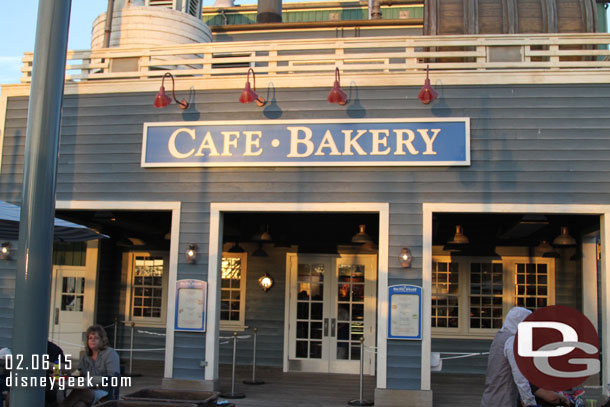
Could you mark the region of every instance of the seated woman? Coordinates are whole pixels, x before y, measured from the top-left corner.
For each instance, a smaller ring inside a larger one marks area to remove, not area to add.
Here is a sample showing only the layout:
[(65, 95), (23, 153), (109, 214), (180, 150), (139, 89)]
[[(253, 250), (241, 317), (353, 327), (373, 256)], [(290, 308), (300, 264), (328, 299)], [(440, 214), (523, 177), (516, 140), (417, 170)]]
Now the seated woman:
[[(81, 376), (91, 375), (94, 384), (99, 385), (103, 384), (103, 377), (111, 378), (120, 376), (120, 365), (119, 356), (113, 348), (109, 347), (109, 343), (107, 335), (103, 327), (99, 325), (93, 325), (87, 329), (85, 337), (85, 346), (86, 352), (80, 360), (78, 367)], [(74, 389), (62, 403), (62, 407), (88, 407), (100, 400), (103, 397), (107, 396), (112, 390), (109, 386), (90, 389)], [(108, 384), (111, 380), (107, 380)]]

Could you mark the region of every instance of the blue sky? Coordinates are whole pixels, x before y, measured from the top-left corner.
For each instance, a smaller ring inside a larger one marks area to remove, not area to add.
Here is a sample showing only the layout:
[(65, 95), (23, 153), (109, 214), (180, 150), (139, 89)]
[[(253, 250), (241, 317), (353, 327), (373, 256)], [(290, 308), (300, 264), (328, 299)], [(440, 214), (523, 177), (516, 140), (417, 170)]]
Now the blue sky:
[[(2, 44), (0, 48), (0, 84), (18, 83), (20, 77), (21, 59), (24, 52), (33, 51), (38, 4), (38, 0), (5, 0), (3, 6), (3, 12), (0, 16), (0, 38), (2, 38)], [(69, 50), (90, 49), (90, 39), (92, 22), (100, 14), (106, 11), (107, 0), (72, 0), (72, 6), (69, 39)], [(234, 4), (249, 4), (256, 3), (256, 0), (237, 0)], [(204, 0), (204, 7), (213, 4), (214, 0)]]

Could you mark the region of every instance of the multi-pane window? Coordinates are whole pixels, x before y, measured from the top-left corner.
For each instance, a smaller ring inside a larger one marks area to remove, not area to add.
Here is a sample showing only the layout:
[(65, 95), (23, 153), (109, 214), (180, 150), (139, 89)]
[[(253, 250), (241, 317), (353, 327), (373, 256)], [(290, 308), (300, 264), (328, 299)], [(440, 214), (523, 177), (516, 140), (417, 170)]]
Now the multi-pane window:
[(337, 359), (350, 360), (360, 360), (360, 338), (364, 333), (364, 319), (365, 279), (364, 275), (365, 267), (362, 265), (350, 264), (341, 264), (338, 268), (337, 319)]
[(322, 359), (322, 339), (324, 294), (325, 274), (325, 270), (324, 264), (299, 264), (297, 275), (297, 287), (298, 291), (297, 298), (296, 343), (296, 358)]
[(161, 318), (163, 309), (163, 279), (165, 263), (164, 265), (164, 257), (144, 256), (136, 255), (134, 261), (134, 265), (132, 285), (132, 316), (135, 318), (143, 317), (148, 318)]
[(472, 262), (470, 267), (471, 271), (470, 278), (470, 328), (501, 328), (503, 321), (503, 267), (502, 263), (476, 263)]
[(61, 305), (61, 311), (71, 311), (82, 312), (83, 310), (84, 297), (85, 279), (81, 277), (63, 277), (62, 282)]
[(226, 328), (242, 326), (244, 322), (245, 304), (245, 292), (246, 260), (245, 253), (223, 253), (221, 265), (221, 297), (220, 324)]
[(544, 307), (549, 304), (549, 276), (547, 264), (532, 264), (516, 263), (516, 300), (515, 305), (525, 307), (532, 310)]
[(492, 335), (502, 326), (506, 313), (515, 305), (522, 306), (531, 310), (554, 304), (554, 259), (504, 256), (501, 260), (479, 257), (454, 256), (434, 256), (432, 266), (431, 324), (435, 334), (454, 335)]
[(433, 262), (432, 273), (432, 327), (454, 328), (458, 328), (458, 314), (459, 288), (459, 270), (458, 263), (453, 262)]

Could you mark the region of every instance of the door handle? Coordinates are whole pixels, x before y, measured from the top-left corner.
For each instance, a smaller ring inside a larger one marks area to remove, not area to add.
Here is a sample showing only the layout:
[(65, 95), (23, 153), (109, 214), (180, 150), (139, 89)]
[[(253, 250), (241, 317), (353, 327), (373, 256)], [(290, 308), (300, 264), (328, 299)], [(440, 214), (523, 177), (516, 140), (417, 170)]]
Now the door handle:
[(327, 337), (328, 335), (328, 318), (325, 318), (324, 321), (324, 329), (323, 327), (324, 331), (324, 337)]
[(59, 321), (59, 308), (56, 307), (55, 309), (54, 324), (57, 325), (58, 325)]
[(334, 337), (335, 337), (336, 331), (336, 318), (332, 318), (331, 321), (331, 336)]

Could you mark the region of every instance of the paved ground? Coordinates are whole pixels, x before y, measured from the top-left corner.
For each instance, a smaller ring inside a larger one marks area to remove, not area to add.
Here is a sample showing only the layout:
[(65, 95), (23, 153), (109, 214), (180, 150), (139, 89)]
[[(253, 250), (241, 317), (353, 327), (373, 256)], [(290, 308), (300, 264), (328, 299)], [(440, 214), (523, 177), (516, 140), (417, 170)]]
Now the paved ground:
[[(230, 400), (238, 407), (299, 407), (303, 406), (330, 407), (346, 406), (348, 401), (359, 398), (359, 377), (355, 375), (347, 375), (300, 373), (283, 373), (280, 368), (258, 367), (256, 380), (266, 381), (263, 385), (244, 385), (242, 380), (251, 380), (251, 367), (237, 367), (236, 372), (235, 393), (244, 393), (246, 398)], [(432, 384), (434, 407), (479, 407), (484, 384), (484, 375), (465, 375), (434, 373), (432, 377)], [(121, 394), (125, 395), (146, 388), (157, 388), (161, 387), (162, 364), (156, 363), (135, 363), (133, 371), (142, 375), (132, 378), (132, 388), (122, 389)], [(222, 392), (231, 393), (231, 366), (220, 366), (220, 386)], [(374, 400), (375, 377), (364, 376), (363, 399)], [(586, 386), (587, 399), (598, 401), (601, 396), (601, 388), (597, 386)]]

